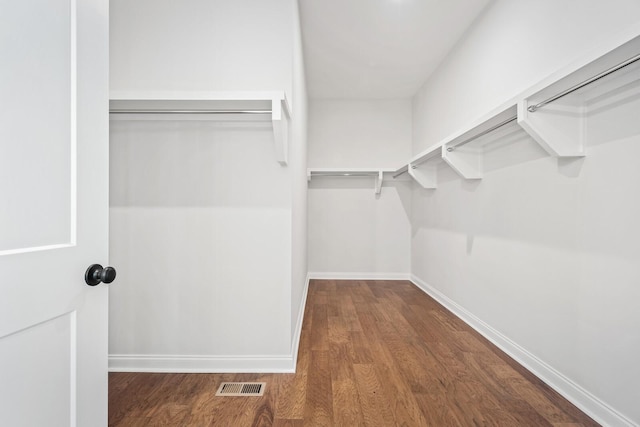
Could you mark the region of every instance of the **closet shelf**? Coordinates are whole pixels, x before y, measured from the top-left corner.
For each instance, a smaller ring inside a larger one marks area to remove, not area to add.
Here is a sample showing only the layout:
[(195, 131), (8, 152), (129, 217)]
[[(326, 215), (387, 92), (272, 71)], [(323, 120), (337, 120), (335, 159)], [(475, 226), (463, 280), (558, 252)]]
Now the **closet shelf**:
[(543, 89), (523, 99), (518, 102), (518, 123), (532, 138), (540, 144), (550, 156), (561, 157), (582, 157), (586, 155), (585, 148), (587, 135), (585, 131), (590, 114), (596, 109), (614, 108), (622, 99), (619, 92), (627, 92), (627, 97), (640, 80), (640, 36), (635, 38), (549, 85)]
[(131, 120), (142, 121), (147, 120), (196, 121), (269, 122), (273, 131), (276, 160), (283, 166), (287, 165), (288, 157), (289, 123), (291, 115), (288, 101), (283, 91), (241, 91), (219, 92), (182, 91), (166, 92), (143, 92), (111, 91), (110, 96), (110, 120)]
[(613, 49), (590, 60), (583, 61), (583, 65), (547, 79), (476, 121), (462, 131), (450, 136), (410, 159), (408, 163), (395, 171), (394, 178), (408, 172), (415, 181), (424, 188), (435, 189), (437, 185), (437, 166), (442, 160), (464, 179), (474, 180), (483, 178), (483, 167), (484, 147), (488, 144), (513, 135), (513, 130), (525, 132), (551, 156), (560, 158), (585, 157), (587, 119), (590, 113), (608, 108), (618, 108), (628, 99), (640, 94), (640, 35), (636, 35)]
[(441, 147), (442, 146), (438, 145), (423, 151), (417, 155), (410, 159), (409, 164), (414, 167), (417, 167), (435, 159), (436, 160), (441, 158)]
[(517, 105), (510, 105), (498, 112), (494, 112), (489, 118), (486, 118), (469, 130), (442, 142), (442, 158), (448, 165), (462, 177), (466, 179), (473, 180), (482, 179), (483, 175), (483, 154), (484, 146), (490, 142), (495, 141), (502, 136), (496, 132), (500, 129), (516, 123), (517, 117)]
[(307, 180), (310, 181), (314, 178), (330, 177), (345, 178), (367, 177), (371, 177), (375, 178), (374, 189), (376, 196), (381, 193), (382, 182), (383, 182), (385, 173), (390, 174), (396, 171), (393, 169), (386, 169), (348, 168), (311, 168), (307, 170)]

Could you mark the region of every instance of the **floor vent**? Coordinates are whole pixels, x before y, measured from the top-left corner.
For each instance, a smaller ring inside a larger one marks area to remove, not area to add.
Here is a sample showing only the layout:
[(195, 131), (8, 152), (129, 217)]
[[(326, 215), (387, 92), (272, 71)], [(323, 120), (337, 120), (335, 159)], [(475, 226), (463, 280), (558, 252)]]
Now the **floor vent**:
[(264, 392), (264, 388), (266, 387), (266, 383), (262, 382), (223, 382), (220, 386), (215, 396), (262, 396)]

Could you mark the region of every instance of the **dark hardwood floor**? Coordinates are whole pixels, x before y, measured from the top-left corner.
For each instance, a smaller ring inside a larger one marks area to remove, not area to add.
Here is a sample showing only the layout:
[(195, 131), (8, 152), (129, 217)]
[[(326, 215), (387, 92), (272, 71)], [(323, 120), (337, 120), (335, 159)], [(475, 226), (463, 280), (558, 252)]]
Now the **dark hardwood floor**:
[[(460, 426), (595, 426), (595, 422), (409, 282), (405, 281), (345, 281), (315, 280), (310, 283), (296, 374), (175, 374), (111, 373), (109, 377), (109, 426)], [(264, 397), (214, 397), (218, 387), (222, 381), (265, 381), (267, 385)]]

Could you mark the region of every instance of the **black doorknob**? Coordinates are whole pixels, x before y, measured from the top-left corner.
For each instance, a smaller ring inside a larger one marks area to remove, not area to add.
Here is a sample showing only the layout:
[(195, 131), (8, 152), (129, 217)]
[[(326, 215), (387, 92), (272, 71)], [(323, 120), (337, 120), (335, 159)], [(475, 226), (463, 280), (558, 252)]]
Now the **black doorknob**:
[(85, 277), (85, 282), (90, 286), (95, 286), (102, 282), (107, 283), (111, 283), (116, 277), (116, 270), (112, 267), (107, 267), (103, 268), (100, 264), (93, 264), (86, 270)]

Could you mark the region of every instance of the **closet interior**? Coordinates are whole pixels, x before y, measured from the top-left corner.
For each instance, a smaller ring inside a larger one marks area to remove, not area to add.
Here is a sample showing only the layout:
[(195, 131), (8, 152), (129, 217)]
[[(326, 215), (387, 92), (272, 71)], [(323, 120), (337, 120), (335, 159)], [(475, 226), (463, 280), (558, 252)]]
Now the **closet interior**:
[[(640, 30), (624, 33), (504, 99), (455, 127), (432, 130), (424, 97), (438, 90), (427, 86), (412, 99), (358, 100), (313, 99), (306, 101), (299, 32), (287, 16), (286, 44), (272, 44), (281, 56), (281, 77), (242, 89), (242, 80), (251, 81), (250, 73), (235, 80), (231, 91), (128, 89), (128, 84), (116, 85), (110, 100), (110, 258), (118, 268), (118, 284), (110, 289), (110, 369), (116, 371), (213, 372), (293, 372), (309, 279), (409, 279), (548, 383), (600, 419), (617, 420), (617, 412), (600, 404), (607, 401), (632, 418), (640, 415), (625, 398), (626, 379), (614, 365), (633, 366), (638, 343), (631, 328), (622, 332), (626, 339), (604, 350), (592, 341), (605, 339), (621, 326), (640, 321), (632, 305), (639, 293), (632, 285), (640, 276), (630, 266), (638, 252), (638, 232), (622, 226), (640, 215), (640, 206), (624, 204), (636, 193), (640, 176), (634, 163), (640, 152)], [(613, 306), (604, 320), (596, 314), (600, 304)]]

